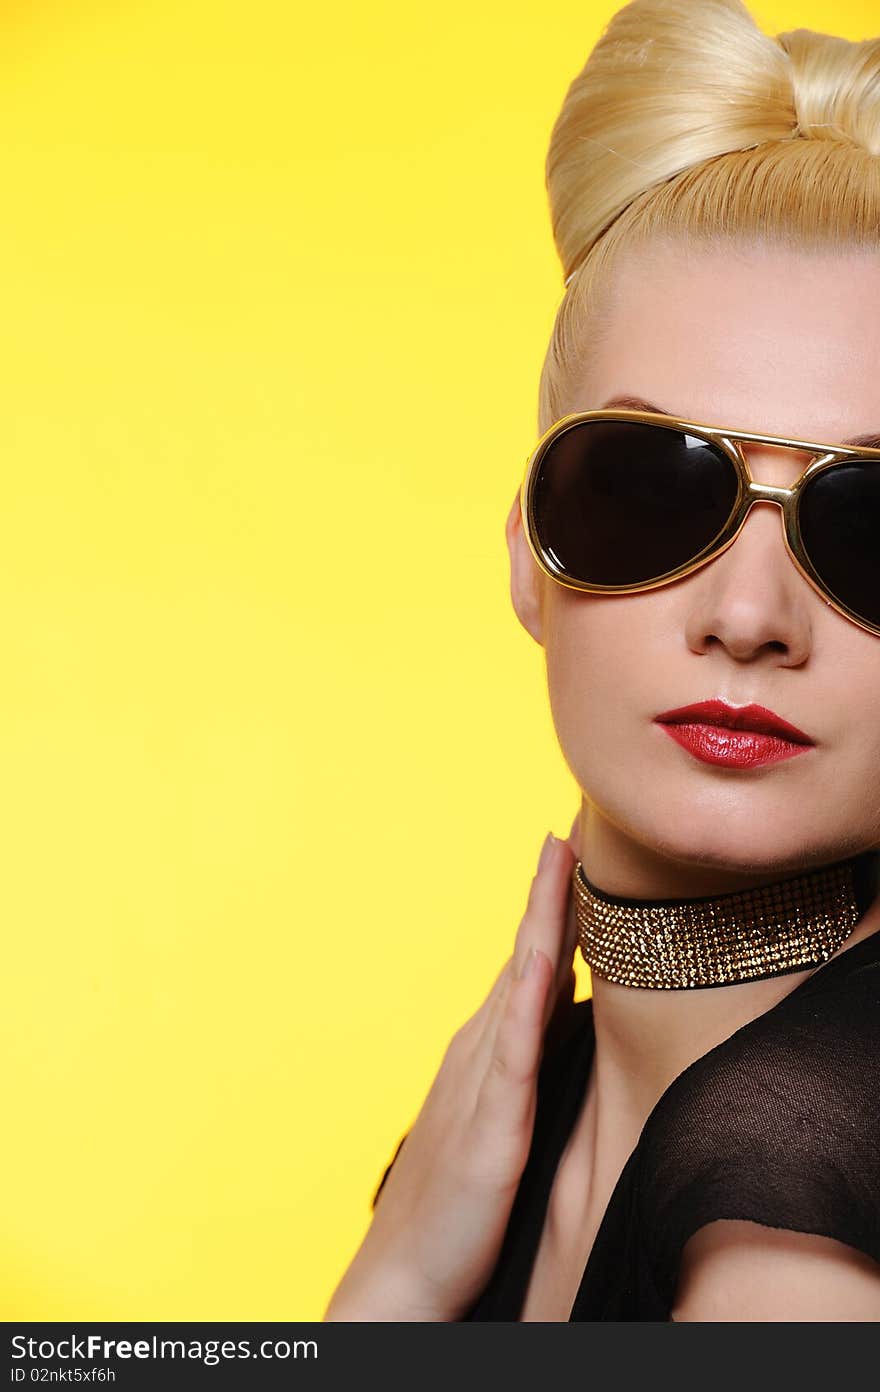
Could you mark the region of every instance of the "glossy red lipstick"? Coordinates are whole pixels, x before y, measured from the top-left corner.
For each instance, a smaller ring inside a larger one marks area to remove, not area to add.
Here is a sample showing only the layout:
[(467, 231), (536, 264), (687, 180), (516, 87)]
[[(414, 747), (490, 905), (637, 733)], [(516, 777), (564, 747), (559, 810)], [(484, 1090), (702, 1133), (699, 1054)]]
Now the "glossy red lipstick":
[(815, 744), (806, 734), (768, 709), (756, 704), (735, 707), (714, 699), (660, 713), (655, 719), (673, 739), (701, 761), (733, 768), (755, 768), (800, 754)]

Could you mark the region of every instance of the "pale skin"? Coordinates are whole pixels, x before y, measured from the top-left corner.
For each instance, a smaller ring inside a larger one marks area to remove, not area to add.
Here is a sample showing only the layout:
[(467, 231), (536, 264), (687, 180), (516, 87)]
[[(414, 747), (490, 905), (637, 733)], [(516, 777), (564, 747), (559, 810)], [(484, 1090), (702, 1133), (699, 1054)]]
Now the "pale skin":
[[(540, 573), (522, 532), (517, 496), (507, 519), (512, 601), (519, 620), (545, 653), (550, 704), (561, 749), (584, 796), (569, 839), (557, 841), (534, 878), (512, 952), (485, 1001), (456, 1033), (380, 1197), (370, 1228), (325, 1312), (325, 1320), (457, 1320), (483, 1287), (497, 1258), (533, 1130), (537, 1070), (548, 1028), (571, 1004), (576, 937), (569, 883), (575, 856), (603, 890), (641, 898), (723, 893), (880, 846), (880, 722), (880, 640), (828, 607), (796, 569), (784, 548), (778, 507), (754, 506), (737, 541), (712, 563), (673, 584), (632, 596), (593, 596), (564, 588)], [(670, 413), (710, 425), (833, 443), (880, 429), (880, 253), (809, 253), (763, 246), (683, 248), (659, 243), (616, 269), (612, 299), (573, 410), (602, 406), (617, 396), (639, 397)], [(592, 978), (596, 1057), (583, 1104), (557, 1173), (521, 1319), (567, 1320), (601, 1219), (621, 1170), (657, 1100), (681, 1070), (786, 996), (809, 972), (706, 991), (643, 991)], [(672, 1315), (676, 1321), (880, 1320), (880, 1267), (859, 1252), (826, 1238), (722, 1220), (699, 1229), (685, 1248)], [(804, 756), (749, 771), (703, 765), (652, 722), (659, 711), (711, 697), (765, 705), (810, 734), (816, 745)], [(755, 479), (789, 486), (808, 460), (746, 444)], [(880, 929), (880, 901), (865, 914), (844, 948)], [(530, 947), (539, 949), (533, 972), (519, 977)]]
[[(733, 545), (711, 564), (670, 585), (643, 594), (609, 597), (578, 594), (541, 576), (527, 548), (515, 502), (507, 524), (513, 604), (522, 624), (545, 651), (551, 707), (563, 752), (584, 793), (578, 847), (587, 875), (610, 892), (643, 897), (720, 893), (880, 845), (880, 722), (880, 640), (832, 610), (795, 569), (783, 546), (779, 508), (758, 503)], [(625, 394), (702, 423), (831, 443), (880, 430), (880, 254), (808, 254), (780, 248), (702, 249), (685, 260), (679, 248), (660, 244), (619, 270), (606, 327), (573, 410), (590, 409)], [(589, 1249), (616, 1178), (654, 1102), (682, 1069), (794, 989), (809, 973), (798, 973), (718, 991), (650, 992), (593, 979), (597, 1061), (585, 1105), (560, 1168), (523, 1318), (566, 1319)], [(686, 1249), (673, 1319), (880, 1319), (880, 1267), (831, 1240), (720, 1221), (697, 1233)], [(706, 766), (676, 746), (652, 720), (659, 711), (714, 696), (736, 705), (755, 700), (793, 722), (818, 742), (807, 756), (749, 772)], [(755, 479), (788, 487), (809, 461), (805, 456), (745, 445)], [(880, 929), (879, 903), (864, 916), (846, 946)]]

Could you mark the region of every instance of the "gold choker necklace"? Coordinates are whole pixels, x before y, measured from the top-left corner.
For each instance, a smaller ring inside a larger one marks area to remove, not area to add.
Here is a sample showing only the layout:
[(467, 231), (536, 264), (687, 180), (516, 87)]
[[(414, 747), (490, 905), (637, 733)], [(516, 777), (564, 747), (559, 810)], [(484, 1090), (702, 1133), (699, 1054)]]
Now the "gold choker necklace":
[(872, 851), (762, 886), (722, 895), (682, 899), (641, 900), (606, 894), (588, 880), (579, 860), (572, 876), (581, 954), (595, 974), (622, 985), (660, 989), (703, 988), (744, 982), (818, 966), (832, 955), (852, 931), (877, 893), (879, 856)]

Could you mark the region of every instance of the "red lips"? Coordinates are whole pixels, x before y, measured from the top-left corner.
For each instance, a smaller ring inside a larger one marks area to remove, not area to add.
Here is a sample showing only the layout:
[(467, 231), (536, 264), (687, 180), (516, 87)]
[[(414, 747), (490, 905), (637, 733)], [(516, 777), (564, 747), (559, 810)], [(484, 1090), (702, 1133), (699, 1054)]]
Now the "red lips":
[(804, 732), (761, 705), (751, 704), (740, 707), (733, 707), (720, 700), (712, 699), (684, 707), (668, 710), (655, 717), (656, 721), (666, 724), (708, 724), (735, 730), (749, 731), (772, 736), (803, 745), (814, 745), (814, 741)]
[(801, 730), (762, 706), (751, 704), (736, 708), (718, 700), (711, 700), (661, 713), (654, 721), (674, 741), (700, 762), (735, 770), (753, 770), (803, 755), (815, 742)]

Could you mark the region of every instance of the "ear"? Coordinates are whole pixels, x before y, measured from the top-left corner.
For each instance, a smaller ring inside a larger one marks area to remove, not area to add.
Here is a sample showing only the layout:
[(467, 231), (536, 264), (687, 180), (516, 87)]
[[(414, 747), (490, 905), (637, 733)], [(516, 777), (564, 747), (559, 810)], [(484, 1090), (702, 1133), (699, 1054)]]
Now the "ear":
[(542, 643), (543, 623), (543, 601), (544, 593), (543, 576), (528, 545), (522, 526), (519, 489), (517, 491), (505, 525), (505, 531), (510, 559), (510, 591), (514, 609), (522, 625), (538, 643)]

